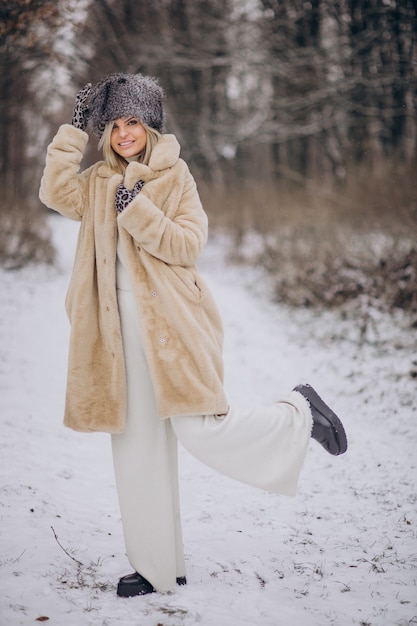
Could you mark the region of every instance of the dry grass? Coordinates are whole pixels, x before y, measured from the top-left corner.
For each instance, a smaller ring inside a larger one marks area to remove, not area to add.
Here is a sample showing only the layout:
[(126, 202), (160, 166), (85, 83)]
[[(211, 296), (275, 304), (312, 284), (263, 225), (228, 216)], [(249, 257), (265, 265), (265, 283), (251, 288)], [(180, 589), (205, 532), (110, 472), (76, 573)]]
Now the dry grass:
[(417, 191), (409, 173), (378, 177), (356, 172), (342, 190), (331, 190), (319, 185), (297, 186), (286, 185), (230, 189), (214, 197), (211, 190), (201, 193), (214, 230), (227, 230), (233, 242), (232, 251), (233, 260), (262, 266), (271, 278), (276, 300), (290, 305), (332, 308), (360, 302), (362, 310), (369, 305), (390, 312), (399, 308), (415, 316), (417, 312)]
[(51, 234), (46, 220), (47, 212), (43, 209), (38, 208), (30, 209), (26, 208), (25, 211), (11, 210), (4, 207), (0, 210), (0, 266), (9, 270), (15, 270), (32, 263), (53, 263), (55, 259), (55, 253), (51, 239)]
[[(205, 207), (209, 215), (212, 230), (229, 233), (232, 243), (230, 254), (234, 261), (256, 264), (265, 269), (272, 281), (275, 299), (290, 305), (333, 308), (359, 302), (363, 311), (369, 305), (387, 311), (401, 309), (417, 317), (417, 190), (412, 171), (396, 171), (389, 164), (376, 174), (361, 170), (350, 173), (343, 188), (336, 190), (321, 184), (304, 181), (299, 175), (283, 176), (278, 180), (255, 184), (213, 185), (205, 186), (203, 180), (198, 182)], [(0, 265), (8, 269), (16, 269), (30, 263), (51, 263), (55, 259), (47, 221), (47, 212), (38, 206), (25, 207), (25, 211), (0, 209)]]
[[(276, 299), (293, 305), (337, 307), (355, 299), (388, 311), (398, 308), (417, 314), (417, 246), (412, 242), (405, 242), (387, 234), (380, 233), (361, 235), (354, 231), (339, 230), (323, 227), (323, 240), (319, 234), (311, 238), (311, 231), (298, 239), (296, 233), (289, 232), (285, 239), (277, 238), (274, 243), (265, 242), (265, 247), (257, 259), (274, 278)], [(294, 234), (297, 241), (291, 241)]]

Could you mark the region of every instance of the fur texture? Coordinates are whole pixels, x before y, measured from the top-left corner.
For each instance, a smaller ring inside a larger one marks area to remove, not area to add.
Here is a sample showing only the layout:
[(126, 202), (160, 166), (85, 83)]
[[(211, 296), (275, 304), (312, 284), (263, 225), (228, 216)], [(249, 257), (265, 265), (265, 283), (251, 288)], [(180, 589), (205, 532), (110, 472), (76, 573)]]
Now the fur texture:
[[(130, 163), (123, 178), (101, 161), (79, 174), (79, 166), (88, 137), (87, 133), (64, 124), (59, 130), (48, 149), (45, 171), (41, 182), (40, 199), (49, 207), (81, 223), (73, 272), (65, 304), (71, 323), (71, 331), (65, 424), (75, 430), (117, 432), (124, 429), (126, 384), (119, 314), (117, 304), (115, 266), (118, 227), (133, 284), (144, 337), (144, 345), (156, 396), (160, 417), (226, 413), (229, 407), (223, 390), (222, 325), (216, 306), (195, 265), (207, 239), (207, 218), (202, 208), (194, 181), (184, 161), (179, 158), (179, 145), (174, 135), (164, 135), (154, 149), (148, 166), (135, 162)], [(121, 181), (131, 190), (138, 179), (144, 180), (144, 188), (118, 217), (114, 207), (115, 192)]]
[(139, 74), (128, 74), (118, 73), (107, 76), (93, 88), (89, 98), (89, 122), (92, 132), (100, 137), (103, 132), (106, 123), (126, 116), (136, 116), (144, 123), (162, 133), (164, 131), (165, 117), (163, 106), (164, 93), (156, 79)]

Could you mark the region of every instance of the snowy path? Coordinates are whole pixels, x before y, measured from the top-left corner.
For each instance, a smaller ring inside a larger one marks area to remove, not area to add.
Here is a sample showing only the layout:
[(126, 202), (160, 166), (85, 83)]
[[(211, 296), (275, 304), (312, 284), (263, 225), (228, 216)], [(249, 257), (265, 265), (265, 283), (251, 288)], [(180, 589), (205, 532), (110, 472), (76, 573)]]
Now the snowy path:
[(270, 402), (303, 380), (312, 383), (344, 418), (350, 442), (349, 453), (333, 459), (312, 441), (301, 479), (298, 496), (292, 499), (260, 492), (213, 473), (181, 450), (182, 511), (189, 585), (173, 593), (125, 600), (115, 597), (115, 581), (130, 570), (124, 552), (108, 436), (77, 434), (62, 427), (68, 328), (63, 303), (70, 272), (77, 225), (59, 218), (50, 219), (62, 252), (61, 271), (35, 268), (0, 275), (0, 446), (1, 468), (0, 495), (0, 569), (1, 579), (0, 626), (34, 624), (39, 617), (55, 626), (192, 626), (319, 626), (336, 625), (405, 626), (417, 622), (417, 407), (416, 380), (407, 375), (416, 346), (400, 330), (394, 345), (357, 347), (351, 342), (331, 339), (352, 329), (335, 325), (330, 315), (314, 319), (305, 311), (294, 313), (272, 306), (260, 292), (245, 285), (244, 270), (224, 266), (219, 247), (212, 243), (199, 266), (216, 296), (225, 324), (226, 387), (231, 402)]

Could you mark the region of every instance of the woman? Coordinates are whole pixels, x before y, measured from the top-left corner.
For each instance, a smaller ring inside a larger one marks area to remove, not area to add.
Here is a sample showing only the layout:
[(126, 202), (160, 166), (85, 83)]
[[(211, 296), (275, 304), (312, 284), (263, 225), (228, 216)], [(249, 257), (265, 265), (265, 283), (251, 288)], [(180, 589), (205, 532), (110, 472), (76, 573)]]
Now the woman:
[[(186, 582), (180, 518), (177, 458), (177, 438), (195, 457), (229, 477), (275, 493), (294, 495), (310, 437), (319, 441), (330, 454), (342, 454), (348, 446), (341, 422), (309, 385), (298, 386), (281, 401), (269, 406), (240, 410), (229, 406), (223, 389), (222, 326), (217, 308), (195, 265), (207, 241), (207, 220), (193, 179), (185, 162), (179, 157), (180, 147), (174, 135), (164, 134), (163, 91), (155, 79), (138, 74), (112, 74), (92, 88), (88, 84), (77, 96), (71, 125), (63, 124), (49, 147), (39, 197), (49, 207), (81, 223), (73, 271), (66, 301), (71, 330), (64, 424), (78, 431), (103, 431), (111, 433), (115, 473), (128, 559), (135, 571), (119, 580), (117, 592), (120, 596), (142, 595), (156, 591), (168, 591)], [(80, 173), (80, 163), (88, 140), (87, 123), (99, 138), (104, 159)]]

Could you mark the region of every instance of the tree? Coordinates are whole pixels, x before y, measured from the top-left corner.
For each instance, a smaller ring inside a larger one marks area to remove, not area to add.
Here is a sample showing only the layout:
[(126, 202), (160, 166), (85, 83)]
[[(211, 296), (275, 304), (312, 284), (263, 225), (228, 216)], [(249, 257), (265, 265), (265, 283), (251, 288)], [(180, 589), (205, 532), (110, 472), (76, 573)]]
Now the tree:
[(48, 41), (43, 40), (36, 28), (44, 22), (53, 28), (58, 16), (56, 3), (52, 0), (8, 0), (0, 6), (0, 134), (2, 149), (0, 156), (0, 187), (2, 191), (0, 203), (0, 262), (7, 267), (18, 267), (28, 261), (49, 261), (54, 257), (48, 234), (44, 228), (45, 224), (39, 216), (34, 214), (39, 205), (33, 196), (32, 165), (28, 152), (27, 108), (30, 97), (29, 81), (31, 68), (29, 62), (42, 58), (48, 51)]
[(411, 0), (388, 3), (381, 0), (340, 0), (336, 2), (328, 0), (317, 0), (307, 3), (299, 1), (289, 3), (278, 0), (263, 0), (267, 46), (276, 63), (271, 65), (271, 74), (274, 79), (274, 115), (262, 138), (266, 140), (268, 135), (276, 145), (286, 144), (285, 150), (278, 150), (279, 159), (296, 170), (311, 176), (329, 176), (336, 180), (344, 180), (348, 163), (381, 164), (382, 157), (397, 158), (403, 165), (412, 162), (416, 157), (417, 31), (416, 8)]
[[(2, 91), (0, 130), (3, 146), (1, 182), (5, 191), (0, 208), (1, 231), (0, 242), (4, 258), (17, 262), (21, 230), (36, 228), (26, 212), (38, 210), (37, 189), (46, 146), (56, 125), (69, 120), (75, 92), (88, 81), (94, 82), (110, 72), (141, 72), (158, 77), (167, 94), (168, 131), (178, 135), (183, 155), (199, 180), (222, 194), (256, 184), (265, 189), (290, 181), (320, 190), (324, 186), (346, 189), (361, 167), (365, 175), (387, 180), (394, 171), (405, 171), (415, 165), (417, 141), (417, 19), (413, 0), (240, 0), (75, 0), (6, 0), (0, 10), (1, 87)], [(29, 257), (36, 258), (43, 247), (38, 245), (39, 235), (29, 235), (27, 242)], [(85, 163), (97, 159), (92, 140)], [(22, 216), (20, 227), (15, 215)]]

